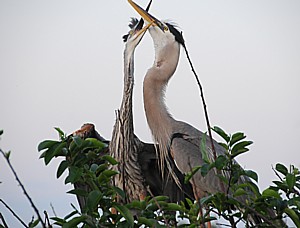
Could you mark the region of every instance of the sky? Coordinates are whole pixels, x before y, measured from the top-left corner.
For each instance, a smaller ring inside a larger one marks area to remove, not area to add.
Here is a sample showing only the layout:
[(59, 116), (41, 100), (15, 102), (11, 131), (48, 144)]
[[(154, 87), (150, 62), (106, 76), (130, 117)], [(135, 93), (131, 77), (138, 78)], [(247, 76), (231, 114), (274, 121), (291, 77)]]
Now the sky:
[[(71, 204), (77, 205), (75, 197), (65, 193), (73, 187), (64, 185), (64, 176), (56, 180), (56, 169), (60, 160), (53, 161), (46, 167), (40, 158), (36, 146), (45, 139), (59, 139), (54, 127), (60, 127), (67, 135), (80, 128), (83, 123), (92, 122), (103, 137), (110, 139), (115, 119), (115, 111), (121, 103), (123, 80), (123, 48), (122, 35), (128, 32), (129, 17), (139, 17), (126, 0), (102, 1), (92, 0), (88, 1), (70, 0), (59, 1), (19, 0), (2, 0), (0, 6), (0, 127), (4, 132), (0, 140), (0, 148), (6, 151), (11, 150), (11, 162), (31, 197), (41, 212), (46, 211), (53, 217), (52, 205), (57, 215), (63, 217), (72, 211)], [(296, 0), (283, 1), (277, 0), (242, 0), (186, 1), (172, 0), (154, 1), (149, 12), (160, 19), (167, 19), (176, 23), (183, 32), (190, 55), (203, 87), (211, 124), (222, 128), (230, 134), (242, 130), (253, 143), (249, 152), (241, 156), (238, 161), (244, 168), (255, 170), (259, 176), (259, 185), (263, 190), (277, 178), (271, 168), (277, 163), (300, 166), (298, 143), (300, 126), (300, 41), (300, 2)], [(175, 118), (189, 123), (205, 132), (206, 126), (198, 88), (183, 51), (176, 72), (167, 89), (166, 100), (168, 107)], [(150, 37), (147, 33), (135, 52), (134, 122), (136, 135), (145, 142), (153, 142), (145, 118), (142, 96), (142, 81), (147, 69), (151, 67), (154, 57), (153, 45)], [(29, 222), (34, 213), (9, 169), (4, 159), (0, 157), (0, 196), (25, 222)], [(1, 204), (0, 210), (9, 225), (13, 227), (21, 226)], [(148, 2), (144, 0), (135, 1), (145, 7)]]

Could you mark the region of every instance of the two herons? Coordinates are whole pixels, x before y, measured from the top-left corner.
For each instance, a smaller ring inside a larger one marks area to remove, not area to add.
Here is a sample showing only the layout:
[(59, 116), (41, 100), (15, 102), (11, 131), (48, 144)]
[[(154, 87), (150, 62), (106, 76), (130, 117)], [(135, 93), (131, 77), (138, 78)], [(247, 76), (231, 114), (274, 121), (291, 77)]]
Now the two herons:
[[(126, 191), (129, 202), (134, 199), (142, 199), (146, 196), (147, 192), (145, 180), (138, 161), (140, 141), (134, 134), (133, 125), (132, 102), (134, 78), (134, 53), (135, 49), (140, 42), (146, 31), (148, 30), (153, 40), (155, 51), (155, 58), (153, 66), (146, 73), (143, 86), (144, 107), (147, 121), (157, 148), (158, 154), (157, 154), (162, 175), (165, 165), (177, 184), (180, 185), (177, 175), (174, 172), (174, 165), (182, 175), (190, 172), (192, 167), (202, 165), (203, 163), (199, 149), (201, 140), (204, 134), (185, 122), (175, 120), (168, 111), (164, 99), (166, 86), (173, 75), (177, 67), (180, 53), (180, 47), (184, 44), (184, 40), (180, 32), (171, 24), (162, 22), (155, 18), (133, 2), (128, 1), (142, 17), (140, 22), (135, 21), (130, 25), (131, 29), (128, 35), (124, 37), (125, 42), (124, 59), (124, 85), (123, 98), (114, 129), (110, 147), (111, 154), (120, 162), (117, 168), (121, 172), (115, 180), (115, 184)], [(212, 170), (204, 178), (200, 173), (196, 173), (192, 184), (194, 191), (193, 196), (198, 199), (204, 196), (206, 192), (214, 193), (221, 190), (220, 181)], [(218, 155), (225, 152), (215, 141), (214, 145)], [(143, 29), (143, 20), (148, 24)]]
[[(113, 167), (120, 173), (113, 180), (115, 185), (124, 190), (126, 197), (125, 201), (129, 202), (133, 200), (143, 200), (149, 191), (154, 191), (158, 194), (163, 194), (170, 195), (178, 192), (183, 191), (186, 196), (192, 199), (200, 199), (207, 193), (213, 193), (225, 190), (221, 183), (214, 170), (209, 171), (207, 175), (203, 177), (200, 172), (196, 172), (189, 186), (185, 186), (182, 180), (182, 176), (191, 171), (192, 167), (204, 165), (202, 158), (200, 148), (201, 140), (204, 134), (192, 126), (184, 122), (175, 120), (168, 111), (164, 98), (167, 85), (174, 73), (178, 64), (181, 45), (184, 45), (184, 40), (181, 33), (170, 23), (165, 23), (157, 19), (147, 12), (151, 2), (148, 6), (146, 11), (130, 0), (128, 0), (131, 5), (142, 17), (140, 21), (132, 20), (129, 33), (123, 37), (125, 42), (124, 59), (124, 84), (123, 97), (114, 128), (109, 150), (112, 156), (116, 158), (119, 162), (118, 166)], [(132, 106), (132, 102), (134, 78), (134, 52), (147, 30), (148, 30), (153, 40), (155, 52), (155, 59), (153, 65), (147, 72), (144, 78), (143, 89), (144, 108), (148, 124), (152, 134), (156, 148), (157, 154), (153, 155), (160, 164), (154, 167), (150, 167), (151, 171), (148, 176), (143, 173), (143, 163), (140, 158), (140, 153), (143, 149), (143, 144), (134, 133)], [(225, 153), (224, 149), (218, 143), (213, 141), (217, 156)], [(156, 184), (149, 184), (152, 175), (160, 178)], [(183, 199), (183, 195), (177, 194), (178, 197), (173, 197), (172, 200), (177, 202)], [(207, 151), (213, 157), (211, 148), (207, 145)], [(168, 185), (172, 185), (168, 192), (164, 190)], [(143, 27), (145, 21), (147, 26)], [(242, 182), (246, 180), (239, 180)]]

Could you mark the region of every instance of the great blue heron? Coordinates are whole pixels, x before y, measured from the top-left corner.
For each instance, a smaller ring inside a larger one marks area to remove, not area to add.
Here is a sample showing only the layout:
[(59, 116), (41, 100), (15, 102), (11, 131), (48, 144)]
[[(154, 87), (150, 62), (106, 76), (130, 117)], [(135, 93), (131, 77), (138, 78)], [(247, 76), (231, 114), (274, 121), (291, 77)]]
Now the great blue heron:
[[(145, 76), (143, 85), (144, 107), (147, 121), (155, 142), (158, 144), (162, 166), (167, 161), (170, 153), (179, 170), (184, 174), (190, 172), (193, 167), (204, 165), (200, 151), (200, 144), (204, 134), (200, 131), (189, 124), (181, 121), (175, 120), (169, 112), (165, 103), (165, 92), (167, 84), (173, 75), (177, 67), (180, 54), (180, 50), (181, 44), (184, 45), (184, 40), (181, 33), (171, 24), (160, 21), (145, 11), (132, 1), (129, 1), (138, 12), (148, 23), (148, 30), (153, 40), (155, 51), (155, 58), (153, 66), (147, 72)], [(195, 195), (198, 199), (204, 196), (207, 192), (214, 193), (223, 190), (219, 178), (215, 175), (214, 171), (210, 171), (204, 178), (199, 171), (196, 173), (193, 180)], [(214, 145), (216, 150), (217, 155), (224, 154), (225, 150), (218, 143), (214, 141)], [(212, 157), (211, 149), (208, 145), (207, 150)]]
[[(158, 144), (161, 168), (163, 168), (166, 162), (168, 169), (172, 169), (168, 159), (170, 155), (179, 170), (183, 175), (191, 171), (193, 167), (205, 165), (205, 163), (201, 155), (200, 145), (203, 137), (206, 137), (206, 151), (211, 159), (214, 158), (209, 138), (202, 132), (187, 123), (174, 119), (168, 110), (164, 100), (166, 88), (169, 81), (173, 75), (177, 67), (179, 59), (181, 45), (185, 45), (182, 34), (171, 24), (160, 21), (144, 10), (131, 0), (129, 2), (148, 24), (148, 29), (153, 40), (155, 52), (155, 58), (153, 66), (147, 72), (144, 79), (143, 89), (144, 103), (144, 107), (148, 124), (153, 136), (155, 143)], [(213, 169), (208, 172), (204, 178), (200, 172), (196, 172), (191, 181), (196, 199), (200, 199), (208, 193), (224, 192), (227, 191), (220, 179), (217, 172)], [(214, 147), (217, 155), (224, 155), (226, 151), (223, 147), (213, 140)], [(240, 176), (239, 183), (251, 181), (248, 177)], [(253, 223), (260, 223), (260, 218), (250, 216)], [(246, 196), (239, 197), (245, 202), (248, 197)], [(274, 216), (274, 212), (270, 210), (270, 216)], [(223, 173), (226, 178), (228, 173)], [(176, 179), (176, 174), (173, 175)]]
[(120, 163), (116, 166), (112, 167), (121, 173), (114, 177), (114, 184), (125, 191), (126, 195), (125, 202), (130, 202), (133, 200), (141, 200), (145, 198), (147, 194), (147, 191), (144, 177), (142, 173), (140, 165), (138, 162), (138, 151), (142, 146), (141, 142), (134, 134), (132, 106), (132, 102), (134, 79), (134, 50), (141, 40), (144, 34), (140, 34), (143, 23), (142, 18), (140, 22), (136, 19), (132, 19), (130, 26), (131, 29), (128, 35), (124, 36), (125, 47), (124, 54), (124, 82), (123, 97), (120, 109), (117, 113), (117, 117), (112, 136), (112, 139), (109, 148), (111, 155)]
[[(185, 188), (181, 189), (176, 185), (170, 176), (165, 176), (163, 180), (157, 167), (157, 157), (153, 145), (142, 143), (134, 133), (132, 106), (132, 102), (134, 79), (134, 51), (146, 31), (147, 27), (142, 28), (143, 26), (143, 20), (132, 19), (130, 26), (131, 29), (129, 33), (123, 37), (125, 42), (124, 59), (124, 83), (123, 96), (120, 108), (117, 113), (117, 117), (109, 147), (110, 154), (120, 163), (112, 168), (116, 170), (121, 174), (116, 175), (114, 179), (114, 184), (125, 191), (125, 202), (130, 202), (133, 200), (139, 200), (144, 199), (147, 194), (147, 186), (149, 186), (153, 195), (166, 195), (170, 197), (170, 201), (177, 202), (185, 199), (188, 195), (192, 197), (192, 191), (190, 186), (185, 186)], [(181, 175), (181, 180), (183, 183), (183, 176)], [(151, 0), (147, 8), (148, 9), (151, 3)]]

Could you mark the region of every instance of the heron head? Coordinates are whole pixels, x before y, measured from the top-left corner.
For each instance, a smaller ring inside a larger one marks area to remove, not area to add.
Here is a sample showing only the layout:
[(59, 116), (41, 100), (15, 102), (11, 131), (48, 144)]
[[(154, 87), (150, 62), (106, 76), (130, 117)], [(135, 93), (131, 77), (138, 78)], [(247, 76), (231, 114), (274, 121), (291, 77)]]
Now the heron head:
[(169, 23), (165, 22), (159, 20), (143, 9), (138, 5), (131, 0), (128, 0), (128, 1), (134, 9), (138, 12), (148, 25), (143, 29), (149, 29), (150, 35), (152, 36), (155, 46), (160, 45), (158, 46), (163, 46), (169, 43), (170, 42), (175, 41), (184, 46), (184, 40), (181, 32), (178, 31), (176, 27)]
[[(123, 40), (126, 44), (130, 44), (129, 43), (135, 48), (140, 42), (144, 35), (147, 30), (148, 27), (144, 27), (143, 29), (144, 21), (142, 17), (138, 22), (138, 19), (134, 18), (131, 18), (131, 22), (129, 24), (130, 31), (125, 35), (123, 36)], [(150, 1), (145, 11), (146, 12), (148, 11), (152, 2), (152, 0), (150, 0)]]

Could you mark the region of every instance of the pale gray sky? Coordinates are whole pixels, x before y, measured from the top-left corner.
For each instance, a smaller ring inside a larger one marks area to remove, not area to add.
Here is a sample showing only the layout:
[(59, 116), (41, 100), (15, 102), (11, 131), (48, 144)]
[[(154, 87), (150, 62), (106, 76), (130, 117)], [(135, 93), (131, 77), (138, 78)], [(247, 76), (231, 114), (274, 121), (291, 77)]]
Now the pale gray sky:
[[(128, 31), (127, 25), (130, 17), (138, 16), (125, 0), (111, 1), (78, 1), (2, 0), (0, 4), (0, 108), (0, 128), (6, 131), (0, 142), (0, 147), (5, 150), (12, 150), (11, 161), (31, 196), (41, 211), (47, 210), (52, 217), (50, 203), (52, 203), (58, 215), (63, 216), (71, 211), (70, 203), (76, 203), (75, 197), (64, 193), (72, 187), (63, 185), (64, 179), (55, 179), (58, 161), (52, 162), (49, 167), (45, 167), (42, 160), (38, 160), (37, 144), (45, 139), (58, 139), (53, 127), (58, 126), (68, 134), (77, 129), (84, 123), (91, 122), (95, 124), (99, 132), (106, 138), (110, 138), (115, 116), (114, 112), (119, 106), (122, 94), (123, 72), (123, 45), (121, 37)], [(212, 125), (218, 125), (228, 132), (242, 131), (254, 142), (249, 153), (243, 155), (239, 160), (243, 167), (257, 171), (259, 175), (259, 185), (264, 189), (275, 177), (270, 167), (278, 162), (300, 166), (299, 151), (300, 110), (299, 106), (300, 90), (300, 2), (296, 0), (283, 1), (277, 0), (240, 0), (190, 1), (166, 0), (153, 2), (150, 12), (160, 19), (169, 19), (176, 22), (182, 30), (193, 62), (203, 85)], [(202, 130), (206, 130), (198, 88), (183, 52), (176, 74), (167, 89), (167, 103), (175, 118), (188, 122)], [(134, 113), (136, 134), (144, 141), (151, 142), (151, 137), (145, 120), (142, 99), (142, 81), (146, 71), (153, 63), (153, 45), (148, 33), (142, 42), (137, 49), (135, 61), (135, 98)], [(0, 195), (27, 223), (34, 214), (2, 157), (0, 163)], [(1, 204), (0, 209), (11, 226), (16, 227), (17, 224)], [(138, 4), (145, 6), (148, 1), (140, 0)]]

